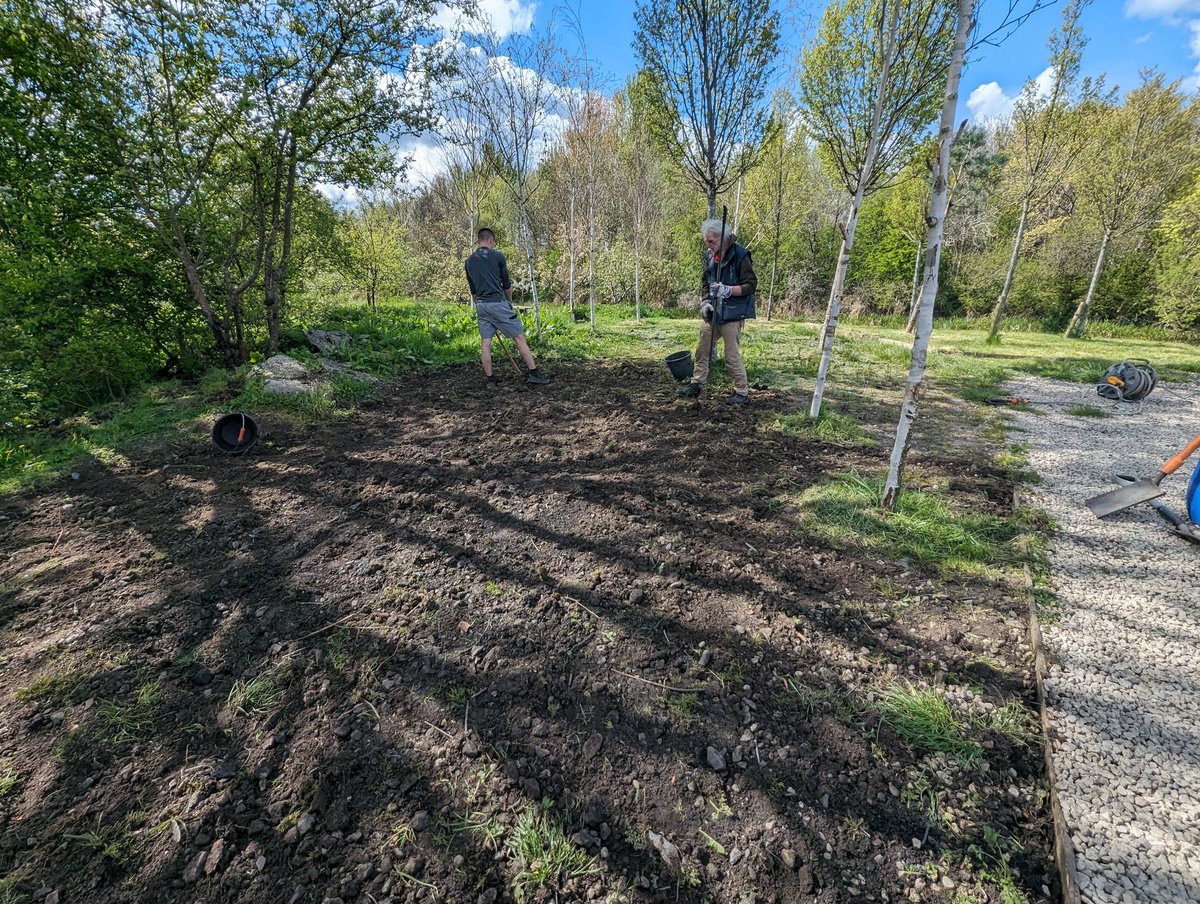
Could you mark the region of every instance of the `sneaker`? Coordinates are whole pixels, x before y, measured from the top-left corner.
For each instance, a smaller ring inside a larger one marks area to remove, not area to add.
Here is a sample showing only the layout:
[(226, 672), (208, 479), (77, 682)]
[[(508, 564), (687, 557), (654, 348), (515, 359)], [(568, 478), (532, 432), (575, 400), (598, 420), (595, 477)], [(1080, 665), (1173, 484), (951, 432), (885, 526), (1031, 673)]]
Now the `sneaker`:
[(529, 384), (540, 385), (545, 385), (550, 382), (549, 378), (541, 374), (537, 368), (528, 371), (525, 376), (525, 382)]
[(700, 396), (704, 385), (700, 383), (690, 383), (688, 386), (682, 389), (678, 390), (678, 396), (685, 398), (696, 398)]
[(488, 390), (493, 390), (497, 389), (497, 381), (495, 377), (491, 376), (486, 379), (485, 388)]
[(725, 400), (727, 404), (738, 406), (743, 406), (748, 405), (749, 401), (748, 395), (733, 393)]

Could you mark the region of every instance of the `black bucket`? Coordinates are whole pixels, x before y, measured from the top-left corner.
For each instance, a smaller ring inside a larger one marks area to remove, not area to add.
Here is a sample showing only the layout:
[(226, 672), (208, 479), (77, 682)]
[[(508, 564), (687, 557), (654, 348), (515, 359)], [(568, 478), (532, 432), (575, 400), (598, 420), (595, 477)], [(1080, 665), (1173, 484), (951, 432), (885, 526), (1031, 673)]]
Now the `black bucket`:
[(239, 411), (221, 416), (214, 424), (211, 433), (213, 445), (220, 451), (233, 455), (245, 452), (257, 441), (259, 431), (258, 426), (252, 417)]
[(693, 375), (694, 365), (690, 349), (671, 354), (664, 359), (673, 377), (680, 382), (690, 381)]

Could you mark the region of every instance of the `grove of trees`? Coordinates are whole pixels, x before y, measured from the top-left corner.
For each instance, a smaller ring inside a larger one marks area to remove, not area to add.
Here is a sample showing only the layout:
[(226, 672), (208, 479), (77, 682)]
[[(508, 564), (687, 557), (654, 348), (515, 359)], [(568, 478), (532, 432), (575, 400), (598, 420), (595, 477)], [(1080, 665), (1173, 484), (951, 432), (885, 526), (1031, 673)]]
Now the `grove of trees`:
[[(825, 317), (829, 345), (838, 314), (908, 317), (928, 280), (923, 262), (937, 262), (935, 313), (1026, 325), (1085, 336), (1089, 322), (1114, 321), (1182, 333), (1200, 331), (1200, 108), (1195, 97), (1154, 71), (1128, 87), (1077, 82), (1084, 46), (1073, 2), (1047, 52), (1051, 87), (1026, 86), (1010, 120), (957, 126), (950, 148), (942, 108), (961, 4), (850, 0), (831, 3), (798, 71), (785, 71), (798, 48), (781, 47), (778, 17), (769, 4), (744, 0), (644, 0), (631, 34), (642, 70), (612, 88), (560, 27), (511, 36), (440, 32), (442, 5), (423, 0), (218, 0), (214, 3), (125, 0), (101, 6), (50, 0), (2, 0), (0, 66), (0, 426), (52, 420), (120, 396), (156, 374), (195, 375), (208, 365), (234, 367), (279, 348), (287, 330), (325, 298), (467, 300), (461, 265), (478, 224), (492, 225), (512, 263), (519, 304), (629, 304), (632, 313), (688, 305), (700, 274), (699, 222), (725, 203), (757, 261), (761, 316)], [(439, 170), (424, 180), (405, 178), (397, 143), (418, 137)], [(934, 169), (947, 207), (935, 256), (926, 250)], [(728, 23), (738, 23), (739, 44), (731, 53)]]

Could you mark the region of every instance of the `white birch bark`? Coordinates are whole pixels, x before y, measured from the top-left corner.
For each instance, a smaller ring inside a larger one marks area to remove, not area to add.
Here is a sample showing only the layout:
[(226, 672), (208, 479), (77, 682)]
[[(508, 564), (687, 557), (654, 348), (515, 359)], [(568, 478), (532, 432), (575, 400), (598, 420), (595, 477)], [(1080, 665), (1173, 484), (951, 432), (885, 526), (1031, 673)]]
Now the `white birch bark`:
[(882, 39), (886, 44), (874, 108), (872, 113), (868, 149), (845, 226), (842, 230), (843, 238), (822, 334), (822, 351), (809, 416), (814, 419), (819, 417), (829, 368), (852, 248), (858, 218), (867, 186), (871, 180), (878, 154), (884, 102), (891, 74), (892, 48), (897, 36), (899, 12), (899, 3), (893, 3), (891, 23), (888, 32)]
[(919, 306), (910, 367), (905, 386), (905, 393), (892, 451), (881, 504), (885, 510), (893, 510), (900, 495), (903, 468), (907, 454), (912, 426), (918, 414), (918, 406), (925, 374), (929, 341), (932, 330), (945, 218), (949, 199), (948, 177), (959, 86), (964, 65), (967, 41), (973, 24), (976, 0), (959, 0), (955, 41), (940, 120), (938, 157), (934, 174), (926, 250), (922, 296)]
[(1030, 207), (1030, 198), (1027, 194), (1023, 201), (1017, 230), (1003, 286), (995, 307), (988, 337), (988, 341), (994, 341), (999, 332), (1017, 266)]

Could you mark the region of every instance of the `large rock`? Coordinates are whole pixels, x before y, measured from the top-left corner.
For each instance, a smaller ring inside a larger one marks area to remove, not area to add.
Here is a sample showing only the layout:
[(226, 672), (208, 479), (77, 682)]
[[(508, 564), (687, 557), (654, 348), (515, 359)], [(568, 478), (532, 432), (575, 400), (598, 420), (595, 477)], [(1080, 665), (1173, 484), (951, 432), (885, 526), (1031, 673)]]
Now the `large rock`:
[(351, 343), (351, 336), (344, 331), (336, 330), (327, 330), (311, 329), (306, 334), (306, 338), (310, 346), (319, 353), (327, 354), (347, 346)]
[(309, 391), (312, 387), (307, 384), (295, 379), (267, 379), (264, 383), (264, 393), (276, 395), (287, 396), (301, 394)]
[(286, 355), (278, 354), (269, 358), (257, 368), (267, 379), (286, 380), (303, 380), (309, 376), (308, 368), (298, 360)]

